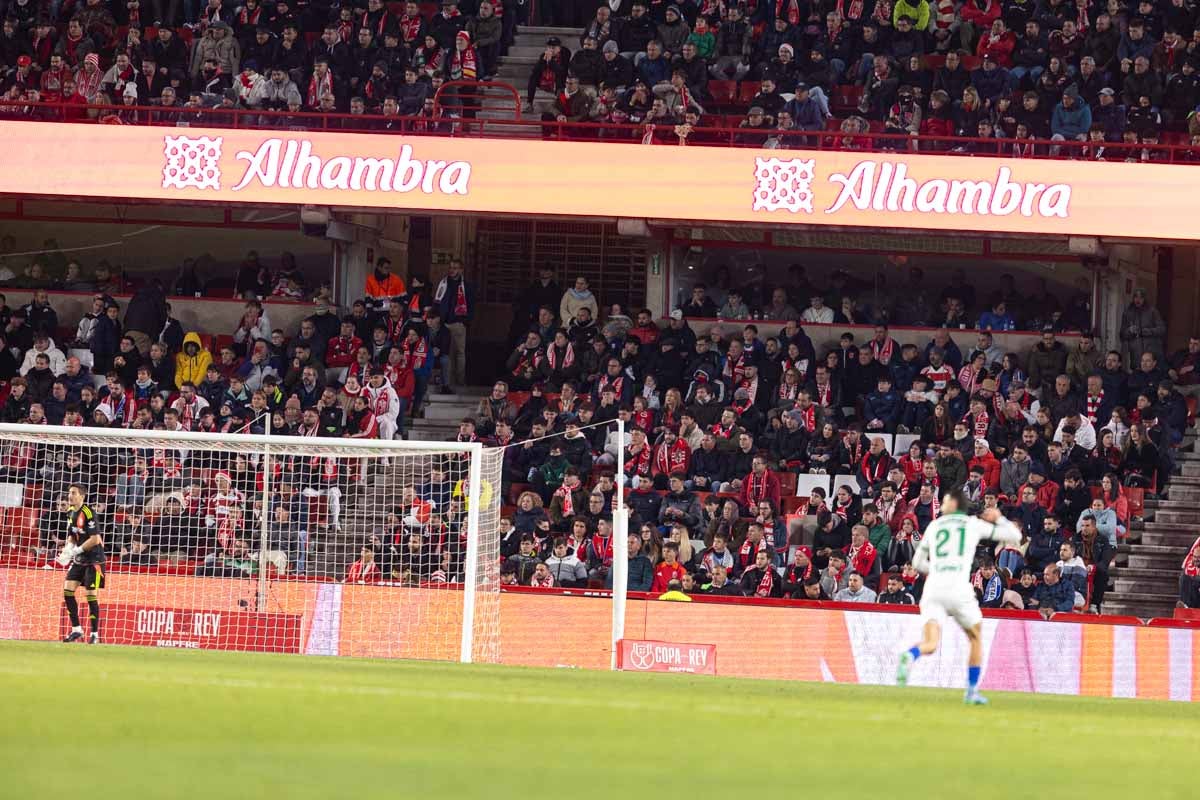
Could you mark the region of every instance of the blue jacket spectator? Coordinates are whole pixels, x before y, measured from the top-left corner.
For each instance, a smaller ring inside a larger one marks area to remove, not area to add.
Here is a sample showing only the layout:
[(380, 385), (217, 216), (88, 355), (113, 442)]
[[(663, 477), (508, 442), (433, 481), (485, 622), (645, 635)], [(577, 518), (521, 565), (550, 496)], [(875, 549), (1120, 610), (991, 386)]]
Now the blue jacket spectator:
[(1053, 585), (1048, 581), (1038, 585), (1034, 592), (1032, 599), (1036, 601), (1036, 608), (1043, 611), (1068, 612), (1073, 611), (1076, 591), (1074, 585), (1069, 581), (1062, 580), (1055, 566)]
[(1010, 80), (1008, 71), (994, 62), (985, 58), (985, 64), (971, 72), (971, 82), (978, 92), (981, 99), (987, 103), (993, 103), (997, 97), (1008, 92)]
[[(1105, 141), (1120, 141), (1127, 124), (1125, 111), (1123, 107), (1115, 101), (1111, 102), (1100, 100), (1092, 114), (1093, 123), (1101, 125), (1104, 129)], [(1100, 91), (1102, 95), (1108, 92), (1112, 96), (1116, 94), (1108, 87)]]
[(788, 102), (785, 108), (791, 113), (796, 130), (813, 131), (819, 131), (825, 128), (825, 118), (818, 103), (811, 97), (806, 89), (800, 90), (801, 83), (798, 89), (796, 98)]
[(1004, 304), (998, 304), (995, 310), (983, 312), (980, 317), (977, 326), (979, 330), (1003, 331), (1010, 331), (1015, 329), (1015, 322), (1011, 316), (1007, 312), (999, 313), (999, 307)]
[(1092, 117), (1090, 109), (1079, 100), (1077, 88), (1072, 84), (1065, 90), (1062, 101), (1053, 109), (1051, 121), (1051, 133), (1055, 136), (1060, 136), (1066, 139), (1080, 139), (1085, 137), (1092, 124)]
[(896, 422), (900, 410), (901, 400), (900, 395), (889, 387), (886, 392), (876, 390), (867, 395), (864, 402), (864, 419), (868, 422), (878, 419), (883, 422), (886, 430), (891, 431)]

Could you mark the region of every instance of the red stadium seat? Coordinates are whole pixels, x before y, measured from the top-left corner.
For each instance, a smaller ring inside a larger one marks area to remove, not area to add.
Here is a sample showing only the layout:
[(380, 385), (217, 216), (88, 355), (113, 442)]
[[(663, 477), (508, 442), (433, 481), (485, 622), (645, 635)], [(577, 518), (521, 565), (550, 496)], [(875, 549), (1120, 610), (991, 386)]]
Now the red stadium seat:
[(749, 105), (761, 89), (761, 82), (755, 81), (744, 81), (739, 85), (738, 94), (738, 103), (744, 105)]
[(726, 80), (710, 80), (708, 83), (708, 89), (714, 106), (729, 106), (735, 104), (737, 96), (737, 82)]

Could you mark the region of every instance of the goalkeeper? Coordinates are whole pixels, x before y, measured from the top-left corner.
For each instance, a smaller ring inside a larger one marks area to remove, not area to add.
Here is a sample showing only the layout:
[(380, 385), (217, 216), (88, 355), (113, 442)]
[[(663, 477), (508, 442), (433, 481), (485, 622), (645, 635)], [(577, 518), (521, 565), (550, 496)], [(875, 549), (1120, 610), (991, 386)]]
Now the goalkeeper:
[(80, 484), (71, 484), (68, 490), (69, 513), (68, 518), (67, 543), (58, 559), (59, 563), (69, 566), (64, 586), (64, 600), (70, 619), (72, 629), (65, 642), (81, 641), (84, 636), (80, 622), (76, 590), (82, 584), (85, 588), (88, 606), (91, 633), (88, 641), (93, 644), (99, 643), (99, 609), (98, 594), (105, 584), (103, 569), (105, 556), (102, 537), (98, 533), (95, 511), (86, 503), (86, 492)]

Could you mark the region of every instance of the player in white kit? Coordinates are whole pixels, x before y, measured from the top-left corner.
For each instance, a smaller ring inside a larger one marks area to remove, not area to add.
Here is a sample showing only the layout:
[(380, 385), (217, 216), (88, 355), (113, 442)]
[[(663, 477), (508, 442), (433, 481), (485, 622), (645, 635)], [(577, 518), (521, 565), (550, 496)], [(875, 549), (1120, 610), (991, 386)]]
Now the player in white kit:
[(941, 505), (941, 515), (927, 526), (913, 560), (914, 568), (928, 575), (920, 602), (923, 637), (921, 642), (901, 654), (897, 672), (897, 685), (906, 686), (912, 664), (921, 656), (935, 653), (940, 643), (942, 618), (949, 615), (967, 635), (970, 644), (967, 686), (964, 702), (976, 705), (986, 704), (987, 700), (978, 692), (982, 655), (982, 615), (969, 579), (978, 541), (987, 540), (1017, 544), (1021, 537), (1017, 528), (996, 509), (987, 509), (978, 517), (966, 516), (967, 499), (961, 491), (948, 492)]

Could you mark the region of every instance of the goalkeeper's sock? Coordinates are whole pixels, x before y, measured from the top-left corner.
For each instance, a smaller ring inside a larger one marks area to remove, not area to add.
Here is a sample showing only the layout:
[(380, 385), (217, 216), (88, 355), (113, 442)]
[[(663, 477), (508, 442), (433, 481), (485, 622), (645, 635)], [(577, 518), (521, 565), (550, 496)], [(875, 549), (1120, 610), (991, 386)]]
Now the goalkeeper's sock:
[(91, 632), (95, 634), (99, 632), (100, 614), (98, 599), (88, 599), (89, 616)]
[(919, 646), (914, 646), (908, 650), (908, 652), (914, 662), (920, 657), (921, 653)]
[(64, 594), (64, 600), (66, 605), (73, 630), (81, 630), (78, 609), (78, 603), (74, 593), (67, 590)]
[(969, 666), (968, 670), (967, 689), (968, 693), (975, 693), (977, 690), (981, 671), (981, 667), (977, 666)]

